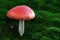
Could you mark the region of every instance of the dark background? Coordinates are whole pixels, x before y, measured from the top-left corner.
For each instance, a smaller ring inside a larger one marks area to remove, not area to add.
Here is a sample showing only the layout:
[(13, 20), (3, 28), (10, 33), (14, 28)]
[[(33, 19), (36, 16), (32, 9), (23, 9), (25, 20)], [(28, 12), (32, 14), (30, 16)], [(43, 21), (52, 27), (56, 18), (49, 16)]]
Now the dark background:
[[(0, 0), (0, 40), (60, 40), (60, 0)], [(7, 11), (12, 8), (16, 6), (18, 6), (19, 5), (26, 5), (32, 8), (34, 11), (36, 15), (36, 16), (33, 20), (27, 21), (25, 21), (25, 32), (23, 37), (20, 36), (18, 32), (18, 20), (10, 19), (6, 17)], [(11, 28), (12, 27), (14, 28)]]

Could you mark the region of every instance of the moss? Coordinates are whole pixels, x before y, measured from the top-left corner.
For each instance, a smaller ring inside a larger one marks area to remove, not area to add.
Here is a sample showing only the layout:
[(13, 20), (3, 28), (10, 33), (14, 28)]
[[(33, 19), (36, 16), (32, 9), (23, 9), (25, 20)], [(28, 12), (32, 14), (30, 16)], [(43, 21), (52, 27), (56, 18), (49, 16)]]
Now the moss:
[[(60, 0), (53, 0), (47, 1), (49, 0), (0, 0), (0, 40), (60, 40), (60, 3), (59, 5), (60, 1)], [(17, 6), (18, 5), (26, 5), (32, 8), (35, 12), (36, 16), (33, 20), (27, 21), (25, 21), (25, 32), (23, 37), (20, 36), (18, 32), (18, 21), (13, 19), (7, 18), (6, 13), (7, 15), (7, 12), (9, 9), (15, 7), (13, 6)], [(13, 28), (10, 27), (13, 26)]]

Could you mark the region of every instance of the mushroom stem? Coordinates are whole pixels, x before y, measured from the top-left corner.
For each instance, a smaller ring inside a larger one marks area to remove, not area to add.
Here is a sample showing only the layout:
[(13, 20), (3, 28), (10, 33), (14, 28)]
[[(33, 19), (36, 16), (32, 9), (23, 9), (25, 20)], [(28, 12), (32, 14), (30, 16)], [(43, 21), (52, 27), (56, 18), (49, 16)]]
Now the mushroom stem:
[(22, 37), (24, 33), (24, 20), (19, 20), (19, 33)]

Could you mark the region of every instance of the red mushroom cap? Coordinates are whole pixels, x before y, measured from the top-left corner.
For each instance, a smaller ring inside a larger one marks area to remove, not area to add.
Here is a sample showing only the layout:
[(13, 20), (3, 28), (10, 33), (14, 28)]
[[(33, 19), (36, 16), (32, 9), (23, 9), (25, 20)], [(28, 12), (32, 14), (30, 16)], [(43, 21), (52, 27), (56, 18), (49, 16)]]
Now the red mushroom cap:
[(21, 5), (23, 6), (17, 6), (11, 9), (7, 12), (7, 16), (12, 19), (23, 20), (29, 20), (34, 18), (35, 16), (34, 11), (29, 7), (25, 5)]

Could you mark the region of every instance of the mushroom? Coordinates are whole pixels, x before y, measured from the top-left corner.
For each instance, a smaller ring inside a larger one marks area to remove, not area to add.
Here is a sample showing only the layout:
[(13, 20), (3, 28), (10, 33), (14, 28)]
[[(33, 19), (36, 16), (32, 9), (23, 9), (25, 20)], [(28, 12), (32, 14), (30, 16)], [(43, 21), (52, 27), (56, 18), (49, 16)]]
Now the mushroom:
[(22, 6), (17, 6), (11, 9), (7, 12), (7, 17), (10, 17), (8, 18), (19, 20), (19, 33), (22, 37), (24, 33), (24, 20), (30, 20), (34, 18), (35, 18), (35, 14), (33, 10), (29, 7), (25, 5), (20, 5)]

